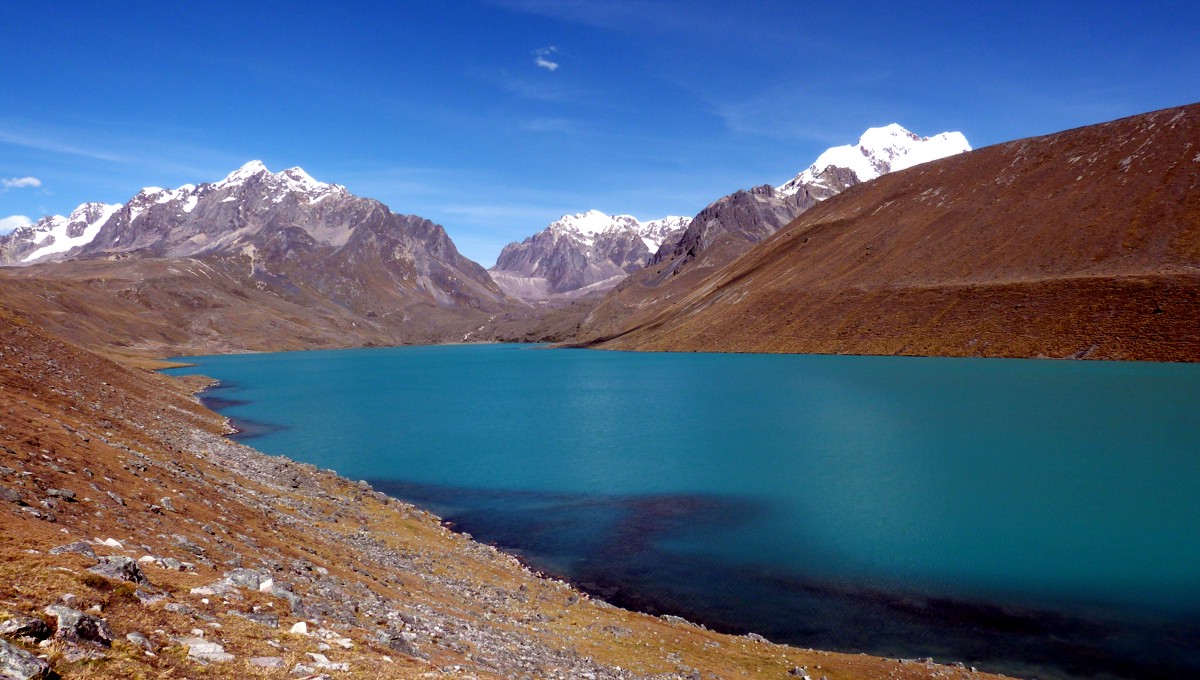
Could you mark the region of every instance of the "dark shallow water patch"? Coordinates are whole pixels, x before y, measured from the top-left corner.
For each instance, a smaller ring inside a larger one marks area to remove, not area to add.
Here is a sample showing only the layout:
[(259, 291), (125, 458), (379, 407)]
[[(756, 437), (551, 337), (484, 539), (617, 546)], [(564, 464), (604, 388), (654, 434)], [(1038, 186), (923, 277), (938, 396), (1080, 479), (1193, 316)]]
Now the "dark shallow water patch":
[(1123, 612), (1066, 612), (843, 583), (791, 573), (765, 565), (734, 564), (675, 549), (700, 527), (735, 525), (761, 511), (752, 500), (700, 495), (613, 496), (471, 489), (373, 479), (375, 489), (434, 511), (455, 528), (516, 555), (535, 569), (566, 580), (615, 605), (652, 614), (674, 614), (726, 633), (756, 632), (774, 641), (805, 647), (905, 658), (915, 647), (942, 662), (960, 661), (984, 670), (1047, 680), (1077, 680), (1097, 678), (1161, 680), (1200, 676), (1200, 625), (1195, 621), (1151, 622)]

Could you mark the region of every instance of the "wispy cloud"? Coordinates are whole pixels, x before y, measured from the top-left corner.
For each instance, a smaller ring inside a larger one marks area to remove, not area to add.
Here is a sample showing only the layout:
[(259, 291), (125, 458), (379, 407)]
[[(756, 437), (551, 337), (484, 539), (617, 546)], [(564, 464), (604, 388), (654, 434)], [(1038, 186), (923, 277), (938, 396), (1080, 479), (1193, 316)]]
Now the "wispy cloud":
[(20, 188), (34, 188), (41, 187), (42, 183), (38, 178), (30, 176), (25, 177), (0, 179), (0, 183), (5, 189)]
[(0, 143), (10, 144), (32, 149), (111, 162), (125, 162), (129, 160), (121, 156), (103, 151), (65, 144), (52, 139), (40, 136), (0, 129)]
[(559, 67), (559, 63), (550, 60), (550, 57), (559, 53), (558, 48), (552, 45), (537, 49), (534, 53), (535, 57), (534, 63), (537, 67), (543, 68), (551, 72), (556, 71)]
[(13, 215), (8, 217), (0, 218), (0, 235), (7, 234), (20, 227), (29, 226), (32, 222), (29, 217), (22, 215)]
[(574, 135), (584, 133), (586, 128), (578, 121), (564, 118), (556, 118), (540, 117), (525, 121), (519, 124), (520, 129), (528, 132), (541, 133), (553, 133)]

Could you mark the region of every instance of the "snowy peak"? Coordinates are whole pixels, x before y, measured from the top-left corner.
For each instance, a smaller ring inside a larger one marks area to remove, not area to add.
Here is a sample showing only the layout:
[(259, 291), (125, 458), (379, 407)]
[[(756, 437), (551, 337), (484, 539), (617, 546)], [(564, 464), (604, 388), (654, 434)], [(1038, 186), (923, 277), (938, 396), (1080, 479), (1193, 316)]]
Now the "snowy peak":
[(644, 241), (651, 251), (655, 250), (668, 234), (686, 228), (689, 218), (677, 216), (669, 216), (643, 223), (631, 215), (609, 215), (597, 210), (590, 210), (584, 213), (563, 216), (548, 226), (545, 231), (558, 235), (571, 237), (589, 246), (594, 245), (599, 235), (632, 232)]
[(663, 241), (681, 233), (691, 221), (686, 217), (672, 216), (643, 222), (630, 215), (608, 215), (596, 209), (581, 213), (563, 216), (532, 236), (519, 243), (511, 243), (504, 248), (490, 272), (497, 283), (508, 295), (526, 300), (546, 300), (557, 297), (570, 297), (602, 292), (615, 285), (629, 273), (644, 266)]
[(58, 215), (44, 217), (35, 224), (13, 233), (20, 238), (27, 238), (32, 246), (38, 246), (21, 257), (21, 262), (30, 263), (46, 256), (67, 251), (92, 241), (105, 222), (123, 206), (119, 204), (107, 204), (94, 202), (80, 205), (66, 217)]
[(220, 188), (232, 185), (243, 184), (251, 178), (264, 174), (270, 174), (270, 172), (260, 160), (253, 160), (246, 163), (228, 175), (223, 179), (214, 184), (215, 188)]
[(869, 181), (887, 173), (902, 170), (923, 163), (971, 150), (965, 136), (959, 132), (945, 132), (929, 137), (921, 137), (894, 123), (881, 127), (870, 128), (863, 133), (856, 145), (847, 145), (830, 148), (820, 155), (812, 165), (777, 190), (786, 195), (793, 195), (805, 188), (832, 189), (827, 178), (832, 169), (840, 168), (852, 171), (860, 182)]
[(333, 194), (347, 195), (348, 191), (342, 185), (330, 184), (317, 181), (300, 167), (294, 167), (272, 174), (260, 160), (251, 160), (221, 180), (211, 185), (213, 190), (238, 189), (250, 185), (252, 180), (256, 180), (256, 184), (265, 187), (277, 203), (289, 194), (298, 194), (312, 202), (317, 202)]

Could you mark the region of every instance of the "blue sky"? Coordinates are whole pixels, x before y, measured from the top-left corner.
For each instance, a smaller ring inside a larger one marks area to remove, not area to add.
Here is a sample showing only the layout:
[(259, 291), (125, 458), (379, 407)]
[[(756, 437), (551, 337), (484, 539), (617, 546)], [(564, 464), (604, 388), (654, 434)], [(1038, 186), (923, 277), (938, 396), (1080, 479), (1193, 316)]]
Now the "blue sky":
[(384, 3), (47, 3), (0, 3), (0, 181), (0, 225), (70, 210), (83, 201), (125, 202), (141, 188), (218, 180), (249, 159), (260, 159), (273, 171), (299, 165), (313, 176), (443, 224), (464, 254), (489, 267), (504, 244), (528, 236), (563, 214), (593, 209), (650, 219), (669, 214), (693, 215), (714, 199), (740, 188), (788, 180), (829, 146), (854, 142), (866, 127), (896, 122), (923, 136), (958, 129), (977, 147), (1200, 100), (1200, 2), (922, 3), (703, 2), (492, 0)]

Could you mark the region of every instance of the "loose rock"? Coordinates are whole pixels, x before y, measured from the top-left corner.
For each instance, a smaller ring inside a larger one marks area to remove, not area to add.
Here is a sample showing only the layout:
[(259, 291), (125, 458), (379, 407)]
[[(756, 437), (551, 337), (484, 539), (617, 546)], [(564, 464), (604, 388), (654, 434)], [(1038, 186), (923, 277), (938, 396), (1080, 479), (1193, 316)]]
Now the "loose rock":
[(140, 584), (149, 584), (149, 582), (134, 559), (124, 556), (107, 556), (99, 558), (101, 563), (88, 569), (88, 571), (105, 577)]
[(39, 641), (48, 638), (54, 633), (46, 622), (39, 618), (24, 616), (17, 616), (0, 622), (0, 637), (13, 638), (28, 637)]
[(20, 648), (0, 639), (0, 677), (12, 678), (16, 680), (38, 680), (49, 677), (51, 670), (49, 663)]
[(85, 555), (92, 558), (96, 558), (96, 554), (90, 545), (84, 541), (78, 541), (53, 548), (48, 552), (52, 555), (71, 553), (76, 553)]
[(57, 630), (55, 634), (55, 638), (69, 642), (90, 644), (103, 647), (110, 647), (113, 638), (112, 633), (107, 623), (102, 619), (62, 605), (51, 605), (44, 610), (46, 614), (57, 617)]

